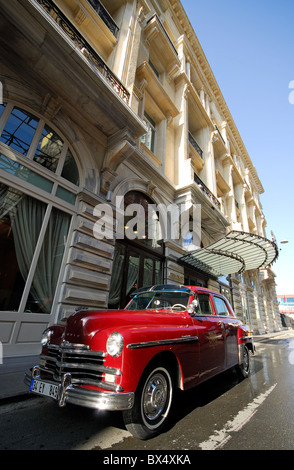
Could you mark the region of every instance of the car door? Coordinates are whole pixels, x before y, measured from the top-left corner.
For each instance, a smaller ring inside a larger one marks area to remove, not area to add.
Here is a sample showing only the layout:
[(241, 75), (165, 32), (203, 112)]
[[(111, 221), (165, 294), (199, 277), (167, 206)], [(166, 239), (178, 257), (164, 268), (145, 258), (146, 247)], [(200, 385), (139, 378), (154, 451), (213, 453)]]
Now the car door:
[(194, 298), (197, 300), (197, 309), (193, 317), (193, 321), (198, 330), (199, 334), (200, 358), (200, 382), (219, 373), (225, 369), (225, 341), (223, 325), (222, 323), (214, 311), (211, 297), (209, 293), (199, 291)]
[(234, 316), (227, 303), (225, 299), (221, 297), (216, 294), (213, 297), (216, 312), (218, 316), (220, 322), (222, 322), (225, 336), (226, 356), (226, 368), (229, 368), (233, 366), (238, 363), (238, 328), (240, 321)]

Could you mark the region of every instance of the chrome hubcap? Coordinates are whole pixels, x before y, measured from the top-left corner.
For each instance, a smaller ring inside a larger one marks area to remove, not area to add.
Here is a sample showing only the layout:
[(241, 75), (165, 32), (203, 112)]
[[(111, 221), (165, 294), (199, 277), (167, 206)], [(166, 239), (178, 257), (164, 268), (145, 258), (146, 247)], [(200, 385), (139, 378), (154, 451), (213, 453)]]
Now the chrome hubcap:
[(249, 354), (245, 347), (244, 349), (243, 360), (243, 366), (244, 370), (246, 370), (247, 371), (249, 367)]
[(160, 373), (156, 373), (155, 375), (151, 376), (146, 385), (144, 390), (143, 399), (143, 405), (144, 413), (146, 417), (149, 421), (153, 421), (157, 419), (163, 412), (168, 398), (168, 384), (166, 379), (164, 375)]

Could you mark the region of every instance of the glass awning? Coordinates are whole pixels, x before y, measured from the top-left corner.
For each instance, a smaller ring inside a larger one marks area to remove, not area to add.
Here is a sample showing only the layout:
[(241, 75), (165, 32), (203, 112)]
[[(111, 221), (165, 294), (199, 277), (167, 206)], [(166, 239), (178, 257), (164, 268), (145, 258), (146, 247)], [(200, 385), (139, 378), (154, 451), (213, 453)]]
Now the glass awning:
[(240, 273), (247, 270), (264, 268), (275, 261), (278, 256), (278, 249), (275, 243), (263, 237), (250, 233), (235, 231), (231, 231), (226, 236), (203, 249), (199, 249), (188, 253), (181, 257), (179, 261), (183, 262), (198, 270), (217, 277), (235, 273)]

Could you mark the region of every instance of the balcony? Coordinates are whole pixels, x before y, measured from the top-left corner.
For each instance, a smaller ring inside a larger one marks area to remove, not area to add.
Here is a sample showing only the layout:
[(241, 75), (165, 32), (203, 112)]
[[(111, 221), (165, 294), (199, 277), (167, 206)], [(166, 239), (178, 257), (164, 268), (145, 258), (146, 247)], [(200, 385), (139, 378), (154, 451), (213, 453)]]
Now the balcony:
[(221, 157), (228, 152), (227, 148), (226, 143), (217, 125), (215, 125), (215, 129), (212, 135), (212, 143), (214, 144), (215, 154), (216, 157)]
[(148, 20), (147, 24), (156, 23), (158, 24), (161, 31), (162, 32), (169, 43), (170, 46), (173, 50), (177, 57), (178, 55), (177, 51), (169, 36), (167, 32), (157, 15), (156, 14), (149, 20)]
[(150, 47), (150, 59), (160, 74), (166, 72), (171, 79), (179, 69), (181, 65), (177, 51), (165, 28), (156, 14), (148, 21), (144, 31), (146, 40)]
[[(145, 81), (146, 104), (145, 104), (147, 112), (151, 112), (151, 108), (153, 117), (158, 123), (164, 119), (175, 118), (179, 113), (179, 111), (172, 100), (167, 92), (159, 80), (156, 74), (150, 64), (145, 61), (137, 68), (136, 72), (136, 76), (140, 84), (141, 82)], [(150, 111), (147, 110), (150, 108)]]
[(201, 158), (203, 159), (203, 152), (202, 150), (195, 139), (189, 131), (189, 141), (200, 157)]
[(83, 54), (87, 58), (91, 65), (93, 67), (104, 77), (118, 95), (127, 103), (129, 103), (129, 93), (117, 77), (112, 72), (94, 49), (85, 38), (71, 22), (67, 17), (55, 4), (52, 0), (36, 0), (39, 5), (43, 8), (58, 25), (67, 36), (72, 40), (74, 44)]
[(194, 181), (201, 190), (209, 199), (220, 211), (221, 209), (221, 205), (219, 201), (218, 200), (209, 189), (203, 182), (200, 178), (195, 172), (194, 175)]
[(111, 16), (99, 0), (88, 0), (88, 1), (93, 8), (115, 37), (116, 39), (118, 34), (119, 29), (115, 22)]
[(223, 176), (219, 170), (216, 170), (216, 174), (217, 192), (217, 197), (222, 197), (226, 194), (229, 193), (231, 188), (230, 187)]
[(203, 151), (200, 147), (196, 140), (191, 133), (192, 132), (188, 132), (189, 148), (189, 156), (191, 159), (193, 166), (197, 171), (201, 171), (204, 165), (203, 155)]

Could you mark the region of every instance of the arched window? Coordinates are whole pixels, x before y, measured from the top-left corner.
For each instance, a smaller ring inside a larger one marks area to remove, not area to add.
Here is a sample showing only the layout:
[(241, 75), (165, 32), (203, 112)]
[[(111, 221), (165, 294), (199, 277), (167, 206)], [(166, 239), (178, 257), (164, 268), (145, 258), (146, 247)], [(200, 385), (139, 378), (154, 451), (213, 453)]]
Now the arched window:
[(56, 289), (70, 225), (71, 217), (75, 212), (75, 205), (79, 182), (79, 173), (77, 164), (68, 145), (50, 125), (30, 112), (10, 103), (5, 103), (0, 106), (0, 257), (1, 261), (0, 276), (0, 311), (14, 312), (41, 313), (46, 314), (50, 313)]
[[(135, 231), (136, 227), (131, 224), (133, 217), (132, 210), (129, 215), (125, 215), (125, 239), (116, 243), (113, 264), (109, 298), (109, 308), (123, 308), (130, 299), (132, 292), (138, 288), (162, 283), (163, 279), (164, 248), (161, 238), (161, 232), (159, 219), (155, 204), (148, 196), (138, 191), (129, 191), (124, 198), (124, 208), (126, 213), (126, 208), (132, 204), (137, 204), (143, 207), (145, 217), (144, 221), (145, 225), (145, 229), (144, 236), (133, 239), (128, 238), (128, 230)], [(152, 238), (148, 238), (148, 234), (152, 233)], [(153, 210), (148, 210), (151, 204)]]
[(43, 120), (36, 117), (29, 112), (13, 105), (3, 103), (0, 107), (0, 115), (1, 119), (0, 130), (0, 141), (14, 150), (19, 154), (26, 156), (28, 160), (36, 162), (45, 168), (59, 175), (68, 181), (79, 186), (79, 174), (77, 165), (68, 146), (58, 134), (47, 124)]
[(132, 228), (134, 232), (136, 227), (129, 227), (129, 222), (133, 220), (134, 215), (131, 210), (127, 216), (126, 212), (128, 207), (134, 207), (133, 204), (141, 206), (144, 212), (144, 228), (142, 237), (139, 236), (135, 238), (135, 241), (160, 253), (163, 251), (162, 236), (162, 232), (160, 224), (159, 214), (156, 204), (146, 195), (138, 191), (130, 191), (124, 196), (125, 224), (124, 228), (127, 239), (128, 237), (128, 230)]

